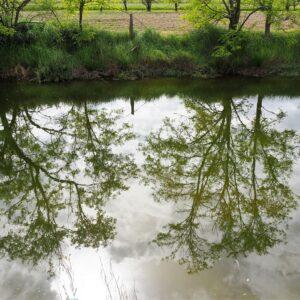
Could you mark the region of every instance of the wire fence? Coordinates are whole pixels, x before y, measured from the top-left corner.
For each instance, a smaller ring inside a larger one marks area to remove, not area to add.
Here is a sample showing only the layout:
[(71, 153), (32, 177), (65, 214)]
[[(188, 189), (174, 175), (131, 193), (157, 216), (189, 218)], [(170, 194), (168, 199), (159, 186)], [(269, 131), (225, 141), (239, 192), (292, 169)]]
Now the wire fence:
[[(137, 10), (125, 9), (125, 6), (117, 5), (109, 3), (102, 7), (98, 7), (97, 10), (88, 6), (85, 9), (86, 15), (83, 19), (83, 23), (91, 27), (95, 27), (102, 30), (115, 31), (127, 31), (132, 38), (135, 33), (149, 29), (154, 29), (160, 32), (173, 33), (189, 31), (189, 24), (179, 15), (183, 12), (180, 7), (179, 11), (171, 10), (162, 11), (154, 9), (147, 13), (146, 8), (143, 10)], [(42, 22), (43, 23), (52, 20), (62, 27), (64, 23), (71, 23), (79, 22), (76, 20), (78, 12), (76, 9), (72, 10), (68, 10), (67, 8), (59, 8), (51, 3), (50, 1), (47, 7), (47, 0), (46, 1), (42, 8), (35, 7), (27, 10), (22, 13), (22, 23)]]
[(123, 9), (121, 9), (117, 7), (113, 7), (108, 5), (108, 8), (125, 14), (129, 16), (129, 28), (131, 25), (131, 19), (132, 21), (133, 25), (135, 21), (139, 22), (145, 30), (146, 29), (148, 28), (148, 26), (146, 26), (142, 20), (136, 16), (137, 14), (137, 12), (129, 12)]

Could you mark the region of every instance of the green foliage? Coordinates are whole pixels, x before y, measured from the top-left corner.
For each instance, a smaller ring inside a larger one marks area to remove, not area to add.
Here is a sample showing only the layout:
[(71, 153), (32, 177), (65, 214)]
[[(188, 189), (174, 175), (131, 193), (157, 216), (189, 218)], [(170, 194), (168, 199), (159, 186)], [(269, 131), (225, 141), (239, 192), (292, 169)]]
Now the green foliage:
[(20, 15), (25, 8), (30, 2), (32, 0), (0, 0), (0, 23), (5, 26), (10, 27), (15, 27), (18, 25), (19, 21)]
[(0, 25), (0, 36), (5, 37), (12, 37), (14, 35), (15, 31), (13, 28), (10, 28), (5, 26), (1, 24)]
[[(198, 28), (208, 24), (215, 24), (228, 25), (228, 28), (234, 30), (241, 30), (248, 21), (251, 16), (260, 12), (260, 15), (265, 15), (265, 24), (268, 25), (274, 24), (278, 27), (280, 27), (289, 19), (293, 19), (296, 14), (286, 10), (286, 2), (281, 0), (238, 0), (234, 1), (224, 0), (191, 0), (189, 9), (186, 16), (187, 19)], [(266, 26), (266, 31), (270, 30), (269, 26)]]
[(115, 77), (122, 76), (126, 73), (140, 76), (169, 75), (173, 76), (192, 75), (199, 70), (211, 70), (215, 73), (236, 73), (245, 68), (254, 67), (278, 69), (290, 65), (295, 69), (300, 62), (300, 37), (298, 32), (291, 32), (283, 34), (274, 34), (266, 39), (263, 34), (249, 31), (232, 32), (213, 26), (206, 26), (187, 34), (179, 36), (175, 35), (162, 36), (151, 29), (137, 35), (132, 41), (126, 33), (118, 33), (99, 31), (86, 27), (81, 31), (77, 25), (65, 24), (46, 23), (33, 25), (21, 25), (10, 31), (9, 35), (2, 35), (2, 44), (0, 44), (0, 54), (2, 58), (0, 62), (0, 72), (9, 72), (18, 65), (27, 69), (29, 73), (39, 81), (54, 81), (72, 79), (73, 74), (82, 69), (99, 72)]
[(208, 25), (202, 27), (198, 30), (193, 31), (190, 35), (187, 47), (191, 47), (193, 48), (195, 52), (199, 54), (199, 56), (203, 56), (206, 60), (210, 58), (212, 53), (219, 44), (222, 37), (225, 33), (226, 31), (214, 26)]
[[(261, 10), (265, 16), (265, 32), (267, 35), (270, 34), (271, 30), (271, 26), (274, 25), (278, 28), (284, 27), (283, 23), (289, 19), (292, 20), (294, 17), (294, 12), (288, 11), (286, 9), (286, 5), (287, 1), (277, 0), (255, 0), (259, 3), (256, 4), (259, 5), (263, 8)], [(269, 24), (269, 28), (267, 27)], [(267, 31), (269, 30), (270, 32)]]
[(12, 39), (15, 33), (15, 30), (12, 28), (7, 27), (1, 24), (0, 25), (0, 46), (3, 45), (8, 42)]
[(201, 27), (209, 24), (224, 23), (228, 24), (229, 29), (237, 30), (244, 23), (241, 20), (241, 10), (253, 12), (256, 8), (252, 0), (239, 0), (235, 1), (225, 0), (191, 0), (190, 8), (187, 14), (187, 19), (197, 27)]
[(236, 67), (240, 66), (240, 59), (243, 53), (243, 50), (246, 44), (246, 40), (243, 32), (228, 32), (222, 36), (219, 42), (219, 45), (215, 47), (212, 53), (212, 62), (215, 68), (223, 72), (229, 72), (234, 73)]

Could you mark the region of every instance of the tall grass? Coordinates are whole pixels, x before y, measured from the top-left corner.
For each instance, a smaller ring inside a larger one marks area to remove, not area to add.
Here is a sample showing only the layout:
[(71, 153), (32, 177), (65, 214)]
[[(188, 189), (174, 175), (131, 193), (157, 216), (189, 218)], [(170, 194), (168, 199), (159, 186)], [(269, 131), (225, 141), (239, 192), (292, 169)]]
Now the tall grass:
[[(137, 35), (132, 41), (126, 33), (116, 33), (96, 30), (87, 28), (82, 32), (72, 25), (58, 27), (50, 24), (34, 25), (19, 30), (12, 36), (0, 38), (0, 73), (3, 77), (8, 74), (17, 77), (12, 70), (17, 66), (23, 66), (31, 77), (39, 81), (58, 81), (71, 79), (80, 76), (80, 72), (97, 72), (98, 76), (126, 77), (135, 76), (139, 77), (148, 76), (196, 76), (204, 72), (231, 73), (238, 73), (241, 69), (250, 68), (263, 68), (277, 73), (287, 66), (298, 70), (300, 62), (300, 32), (293, 32), (281, 34), (275, 34), (268, 38), (257, 32), (243, 32), (234, 43), (225, 39), (228, 34), (226, 30), (215, 27), (208, 27), (183, 35), (175, 35), (163, 36), (154, 31), (148, 30)], [(225, 50), (225, 55), (215, 55), (216, 50), (222, 46)]]

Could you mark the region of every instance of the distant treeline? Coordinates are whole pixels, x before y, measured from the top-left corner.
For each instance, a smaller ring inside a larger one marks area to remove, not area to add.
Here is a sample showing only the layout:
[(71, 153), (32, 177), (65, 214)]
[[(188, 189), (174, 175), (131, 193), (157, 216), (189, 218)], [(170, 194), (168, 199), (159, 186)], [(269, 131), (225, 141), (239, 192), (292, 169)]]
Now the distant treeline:
[(120, 0), (63, 0), (59, 1), (55, 0), (0, 0), (0, 34), (4, 34), (7, 28), (15, 28), (22, 19), (22, 13), (25, 10), (31, 10), (46, 11), (53, 15), (54, 18), (59, 24), (61, 21), (55, 11), (63, 9), (78, 14), (78, 25), (81, 30), (83, 26), (84, 11), (88, 9), (95, 9), (101, 11), (105, 9), (124, 11), (133, 10), (143, 8), (150, 13), (153, 8), (168, 9), (172, 6), (176, 11), (184, 7), (186, 11), (186, 16), (197, 28), (207, 24), (227, 24), (228, 28), (232, 30), (241, 30), (253, 14), (259, 12), (264, 15), (265, 29), (266, 35), (270, 34), (272, 25), (285, 26), (287, 19), (297, 23), (299, 20), (299, 15), (296, 11), (300, 3), (300, 0), (197, 0), (142, 0), (138, 1)]
[(294, 78), (283, 79), (281, 78), (270, 78), (266, 79), (237, 77), (227, 78), (203, 80), (196, 79), (192, 80), (178, 79), (152, 79), (140, 81), (124, 81), (118, 82), (112, 81), (106, 82), (92, 81), (88, 82), (84, 81), (56, 85), (50, 84), (39, 85), (27, 83), (20, 83), (16, 85), (15, 82), (11, 82), (0, 83), (0, 104), (2, 109), (6, 108), (9, 109), (15, 106), (22, 105), (26, 105), (31, 108), (45, 104), (55, 104), (59, 102), (72, 103), (77, 104), (85, 101), (92, 102), (106, 102), (113, 101), (120, 98), (133, 101), (152, 101), (159, 98), (164, 95), (171, 97), (179, 96), (184, 99), (189, 99), (194, 101), (211, 102), (218, 102), (223, 99), (228, 99), (255, 96), (259, 94), (265, 97), (286, 97), (288, 98), (299, 97), (300, 89), (300, 79)]

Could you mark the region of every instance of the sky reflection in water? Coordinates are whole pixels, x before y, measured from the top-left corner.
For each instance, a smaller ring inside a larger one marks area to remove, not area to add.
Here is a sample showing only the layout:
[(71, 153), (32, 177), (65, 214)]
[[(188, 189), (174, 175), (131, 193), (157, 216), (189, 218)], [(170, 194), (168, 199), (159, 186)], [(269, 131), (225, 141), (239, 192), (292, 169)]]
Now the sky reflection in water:
[[(41, 105), (31, 100), (32, 87), (21, 88), (26, 104), (18, 104), (20, 94), (12, 96), (7, 92), (12, 101), (1, 108), (0, 167), (1, 224), (0, 251), (3, 257), (0, 263), (1, 293), (5, 299), (65, 299), (69, 296), (79, 299), (104, 299), (108, 297), (118, 300), (120, 295), (132, 299), (261, 299), (298, 299), (300, 274), (298, 268), (300, 261), (299, 244), (300, 215), (296, 194), (300, 193), (299, 135), (299, 113), (300, 99), (295, 91), (291, 98), (277, 91), (278, 96), (272, 96), (259, 83), (239, 92), (220, 91), (220, 86), (206, 83), (211, 96), (208, 100), (205, 90), (205, 83), (193, 84), (189, 95), (181, 85), (176, 96), (176, 83), (170, 82), (165, 92), (144, 94), (134, 97), (134, 88), (129, 84), (105, 102), (81, 101), (64, 103), (56, 100), (64, 100), (63, 96), (54, 96)], [(152, 82), (155, 92), (160, 82)], [(49, 91), (58, 87), (50, 86)], [(145, 85), (151, 87), (151, 81)]]

